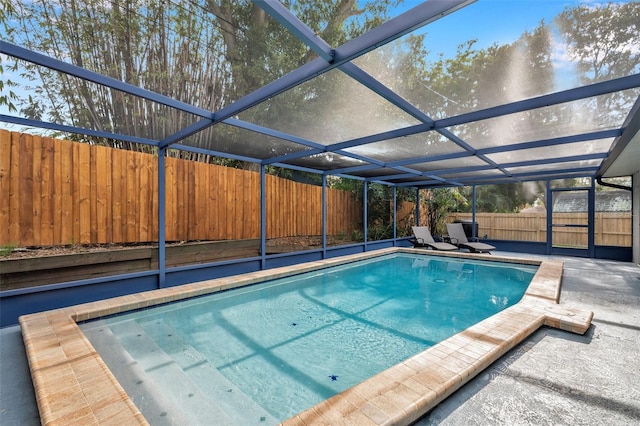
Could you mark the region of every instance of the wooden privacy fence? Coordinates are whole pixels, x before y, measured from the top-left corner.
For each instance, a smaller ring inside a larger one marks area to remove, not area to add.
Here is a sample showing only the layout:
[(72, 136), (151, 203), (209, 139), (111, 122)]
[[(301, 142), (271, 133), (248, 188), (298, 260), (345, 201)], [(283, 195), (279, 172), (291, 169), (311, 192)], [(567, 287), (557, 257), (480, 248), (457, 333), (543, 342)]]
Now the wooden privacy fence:
[[(135, 243), (158, 241), (158, 200), (157, 159), (153, 155), (0, 130), (0, 246), (49, 246), (75, 244)], [(166, 240), (173, 241), (253, 239), (260, 236), (260, 173), (171, 158), (166, 158)], [(268, 175), (266, 180), (267, 238), (321, 234), (321, 187), (299, 183)], [(362, 227), (362, 204), (345, 191), (327, 189), (327, 235), (347, 234)]]
[[(478, 235), (481, 237), (485, 235), (492, 239), (522, 241), (547, 242), (547, 217), (545, 213), (476, 213), (476, 221), (478, 225)], [(631, 212), (595, 212), (595, 245), (603, 245), (625, 247), (631, 247), (631, 229), (632, 225)], [(587, 244), (586, 228), (559, 227), (554, 229), (554, 244), (566, 246), (583, 246)], [(554, 213), (554, 221), (558, 224), (587, 224), (587, 212), (575, 212), (573, 213)], [(457, 219), (471, 222), (472, 213), (449, 213), (447, 221), (452, 222)]]

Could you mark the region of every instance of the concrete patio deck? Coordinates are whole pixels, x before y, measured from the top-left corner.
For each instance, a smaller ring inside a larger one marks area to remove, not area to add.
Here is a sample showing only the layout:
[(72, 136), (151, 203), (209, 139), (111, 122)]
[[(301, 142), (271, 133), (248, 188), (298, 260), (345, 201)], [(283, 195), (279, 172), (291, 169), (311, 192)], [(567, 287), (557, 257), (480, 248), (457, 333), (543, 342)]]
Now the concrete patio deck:
[[(635, 264), (563, 257), (564, 267), (561, 303), (596, 312), (591, 329), (583, 336), (545, 327), (539, 330), (418, 421), (417, 425), (450, 424), (628, 424), (640, 422), (640, 369), (637, 365), (637, 354), (640, 349), (640, 268)], [(27, 425), (40, 423), (19, 328), (11, 327), (0, 330), (0, 423), (4, 425)]]

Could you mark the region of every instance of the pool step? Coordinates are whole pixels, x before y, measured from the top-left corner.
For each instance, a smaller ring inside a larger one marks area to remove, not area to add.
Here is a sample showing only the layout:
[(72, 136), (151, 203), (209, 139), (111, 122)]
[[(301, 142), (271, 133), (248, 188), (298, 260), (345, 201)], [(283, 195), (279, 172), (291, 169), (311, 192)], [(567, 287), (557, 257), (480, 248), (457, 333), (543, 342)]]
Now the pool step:
[(166, 396), (156, 391), (157, 385), (147, 374), (141, 364), (135, 360), (114, 335), (108, 325), (104, 324), (104, 321), (95, 321), (90, 327), (82, 326), (83, 331), (106, 364), (137, 407), (144, 415), (150, 424), (157, 425), (176, 425), (189, 424), (190, 419), (183, 416), (182, 409)]
[(276, 425), (279, 421), (257, 404), (208, 362), (207, 358), (196, 349), (183, 340), (175, 330), (163, 321), (155, 319), (140, 324), (147, 334), (155, 340), (156, 344), (178, 364), (189, 378), (227, 413), (235, 419), (235, 424), (250, 425)]
[[(208, 425), (212, 424), (225, 425), (251, 424), (245, 417), (237, 418), (245, 414), (239, 411), (229, 412), (222, 407), (217, 397), (229, 395), (226, 387), (223, 395), (213, 393), (211, 388), (205, 390), (199, 387), (180, 366), (175, 360), (170, 357), (144, 329), (134, 322), (127, 322), (110, 326), (122, 346), (139, 365), (144, 374), (139, 380), (147, 384), (147, 390), (152, 397), (160, 400), (158, 389), (171, 389), (171, 396), (164, 397), (164, 402), (170, 398), (172, 405), (163, 406), (158, 416), (163, 417), (180, 417), (186, 419), (186, 422), (170, 422), (170, 424)], [(265, 415), (260, 415), (255, 423), (263, 425), (278, 423)], [(210, 374), (207, 379), (215, 383), (221, 379)], [(237, 390), (236, 396), (242, 394)]]

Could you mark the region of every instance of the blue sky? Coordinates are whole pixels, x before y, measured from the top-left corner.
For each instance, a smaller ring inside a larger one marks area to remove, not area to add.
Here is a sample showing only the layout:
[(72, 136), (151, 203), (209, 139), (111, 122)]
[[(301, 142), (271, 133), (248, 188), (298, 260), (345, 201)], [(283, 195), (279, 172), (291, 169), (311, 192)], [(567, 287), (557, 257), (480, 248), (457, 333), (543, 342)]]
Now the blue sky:
[[(441, 53), (447, 58), (454, 57), (458, 46), (468, 40), (477, 39), (474, 48), (486, 48), (494, 44), (502, 45), (515, 42), (525, 31), (532, 32), (543, 20), (546, 25), (552, 24), (555, 17), (568, 7), (572, 8), (581, 5), (595, 5), (610, 3), (626, 3), (630, 0), (478, 0), (424, 27), (421, 31), (426, 32), (425, 44), (430, 53), (429, 60), (436, 61)], [(568, 89), (577, 85), (577, 76), (575, 72), (575, 64), (569, 59), (564, 41), (556, 34), (552, 43), (552, 58), (556, 75), (557, 90)], [(400, 14), (422, 2), (417, 0), (406, 0), (398, 10)]]
[[(478, 39), (476, 46), (482, 48), (487, 47), (495, 43), (502, 44), (510, 43), (516, 40), (526, 31), (531, 31), (536, 28), (543, 18), (546, 23), (551, 23), (554, 17), (560, 13), (566, 6), (573, 6), (583, 3), (594, 3), (594, 2), (558, 0), (479, 0), (426, 27), (427, 37), (431, 51), (436, 54), (442, 52), (447, 56), (455, 52), (457, 46), (461, 40)], [(420, 3), (416, 0), (410, 0), (405, 3), (405, 7), (410, 8)]]

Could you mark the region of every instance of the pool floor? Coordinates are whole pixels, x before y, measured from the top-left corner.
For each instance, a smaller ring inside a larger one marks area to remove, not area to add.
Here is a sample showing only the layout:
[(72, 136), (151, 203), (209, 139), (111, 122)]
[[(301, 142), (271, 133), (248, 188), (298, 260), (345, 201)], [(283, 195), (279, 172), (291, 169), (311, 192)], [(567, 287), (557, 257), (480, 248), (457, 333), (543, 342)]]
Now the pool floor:
[[(489, 259), (541, 265), (521, 302), (313, 407), (287, 420), (282, 424), (408, 424), (416, 420), (540, 327), (546, 325), (581, 334), (589, 328), (593, 313), (558, 305), (562, 272), (562, 262), (525, 260), (493, 256)], [(426, 253), (422, 250), (392, 248), (384, 250), (209, 281), (115, 298), (21, 317), (20, 321), (41, 416), (43, 424), (148, 424), (146, 420), (116, 380), (79, 328), (76, 322), (253, 283), (295, 272), (301, 272), (394, 252)], [(465, 255), (466, 258), (488, 259), (486, 255)], [(459, 257), (456, 252), (447, 256)]]

